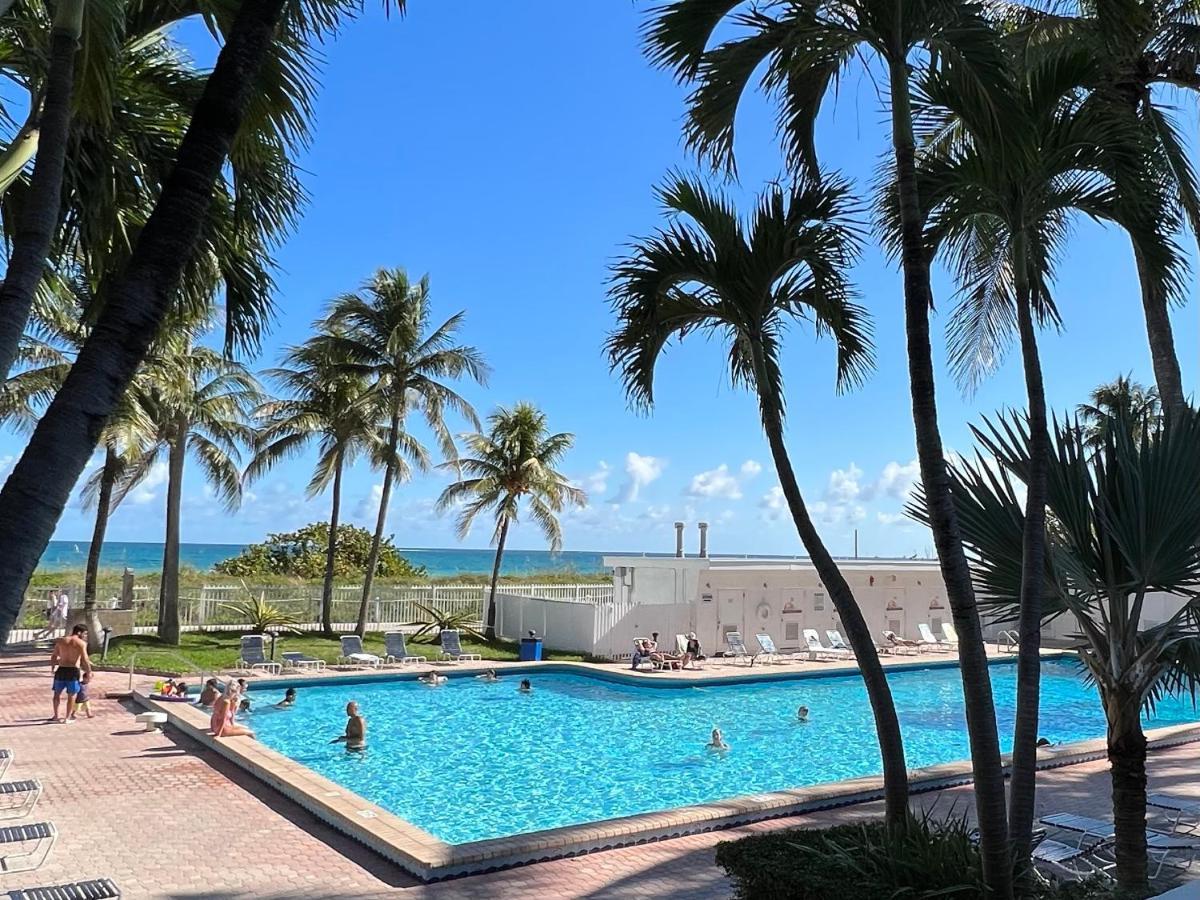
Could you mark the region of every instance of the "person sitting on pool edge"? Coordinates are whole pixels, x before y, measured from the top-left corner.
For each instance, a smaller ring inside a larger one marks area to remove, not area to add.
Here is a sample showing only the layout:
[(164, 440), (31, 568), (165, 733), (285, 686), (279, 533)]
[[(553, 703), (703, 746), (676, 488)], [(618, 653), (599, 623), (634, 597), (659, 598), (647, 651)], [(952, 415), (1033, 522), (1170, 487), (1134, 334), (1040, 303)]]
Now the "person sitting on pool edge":
[(279, 703), (275, 704), (275, 708), (280, 709), (288, 709), (294, 706), (297, 695), (296, 689), (288, 687), (285, 692), (284, 698)]
[(418, 681), (428, 686), (440, 686), (445, 684), (449, 681), (447, 677), (436, 672), (431, 671), (418, 677)]
[(356, 701), (349, 701), (345, 709), (347, 720), (344, 734), (334, 739), (331, 743), (344, 743), (348, 752), (363, 752), (366, 748), (366, 733), (367, 727), (365, 718), (359, 712)]
[(717, 752), (722, 753), (728, 752), (731, 748), (724, 740), (721, 729), (714, 727), (711, 733), (710, 742), (706, 745), (706, 749)]
[(521, 679), (518, 690), (521, 693), (532, 693), (532, 686), (529, 678)]

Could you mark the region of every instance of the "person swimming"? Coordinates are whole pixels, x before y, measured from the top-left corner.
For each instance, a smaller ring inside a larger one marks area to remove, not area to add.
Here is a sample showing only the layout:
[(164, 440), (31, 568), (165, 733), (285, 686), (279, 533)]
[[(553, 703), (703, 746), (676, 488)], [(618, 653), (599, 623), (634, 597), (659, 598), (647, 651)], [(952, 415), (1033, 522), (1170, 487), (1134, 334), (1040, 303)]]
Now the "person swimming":
[(477, 680), (482, 680), (486, 682), (495, 682), (499, 680), (499, 677), (493, 669), (490, 669), (485, 672), (475, 676)]
[(521, 680), (518, 690), (521, 693), (532, 693), (532, 686), (530, 680), (526, 678)]
[(198, 702), (201, 707), (211, 707), (221, 695), (221, 693), (217, 679), (211, 677), (205, 683)]
[(275, 708), (280, 709), (288, 709), (294, 706), (297, 695), (296, 688), (288, 688), (285, 692), (284, 698), (279, 703), (275, 704)]
[(357, 702), (349, 701), (345, 709), (347, 720), (344, 734), (334, 739), (331, 743), (344, 743), (348, 752), (361, 752), (366, 750), (366, 733), (367, 727), (365, 718), (359, 712)]
[(800, 723), (807, 723), (809, 720), (809, 707), (801, 705), (797, 711), (797, 718)]
[(249, 713), (251, 710), (251, 702), (247, 697), (240, 700), (238, 708), (238, 712), (245, 713)]
[(446, 684), (448, 680), (447, 677), (436, 672), (431, 671), (421, 676), (417, 680), (428, 686), (440, 686)]
[(725, 741), (720, 728), (714, 728), (711, 733), (710, 742), (706, 745), (706, 749), (717, 752), (722, 753), (728, 752), (731, 748)]

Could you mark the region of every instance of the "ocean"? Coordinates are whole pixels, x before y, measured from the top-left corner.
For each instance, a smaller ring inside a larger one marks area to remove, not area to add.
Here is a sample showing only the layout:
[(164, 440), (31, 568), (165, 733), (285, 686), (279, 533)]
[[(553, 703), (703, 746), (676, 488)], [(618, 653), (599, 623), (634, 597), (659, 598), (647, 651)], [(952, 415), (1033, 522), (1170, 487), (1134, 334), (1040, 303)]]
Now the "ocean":
[[(586, 551), (505, 550), (502, 574), (520, 576), (546, 573), (565, 574), (572, 573), (603, 573), (602, 553)], [(431, 577), (448, 577), (471, 574), (490, 574), (494, 559), (494, 550), (456, 548), (438, 549), (402, 548), (399, 552), (414, 564), (424, 566)], [(127, 567), (137, 573), (158, 572), (162, 566), (163, 544), (155, 542), (106, 542), (101, 553), (101, 569), (121, 569)], [(88, 542), (51, 541), (39, 564), (39, 572), (83, 572), (89, 547)], [(219, 562), (239, 554), (244, 545), (227, 544), (183, 543), (180, 548), (181, 565), (201, 571), (209, 571)]]

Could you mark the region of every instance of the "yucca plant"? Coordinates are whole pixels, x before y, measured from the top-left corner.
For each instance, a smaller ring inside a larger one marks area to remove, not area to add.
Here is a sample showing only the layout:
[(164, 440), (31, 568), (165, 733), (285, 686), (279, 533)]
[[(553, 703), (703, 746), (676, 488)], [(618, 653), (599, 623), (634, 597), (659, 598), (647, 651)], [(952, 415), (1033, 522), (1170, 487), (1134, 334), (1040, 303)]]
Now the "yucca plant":
[(414, 604), (424, 616), (414, 622), (405, 623), (403, 627), (412, 627), (419, 626), (417, 631), (413, 634), (414, 640), (430, 636), (430, 643), (437, 643), (442, 630), (448, 629), (457, 630), (467, 637), (480, 642), (485, 642), (485, 638), (474, 625), (476, 618), (475, 614), (469, 611), (456, 611), (452, 612), (440, 610), (433, 606), (414, 600)]
[(268, 630), (295, 634), (301, 633), (298, 627), (299, 622), (295, 616), (268, 602), (265, 597), (265, 591), (256, 595), (242, 584), (247, 597), (241, 601), (222, 604), (222, 606), (237, 615), (240, 621), (246, 624), (250, 632), (256, 634), (265, 634)]

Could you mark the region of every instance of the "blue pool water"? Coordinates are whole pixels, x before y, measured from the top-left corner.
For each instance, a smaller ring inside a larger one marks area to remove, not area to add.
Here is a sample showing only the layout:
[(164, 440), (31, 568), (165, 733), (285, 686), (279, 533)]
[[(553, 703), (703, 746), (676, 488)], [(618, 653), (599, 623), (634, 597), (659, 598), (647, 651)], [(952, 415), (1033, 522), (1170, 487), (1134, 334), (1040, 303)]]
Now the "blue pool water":
[[(454, 677), (446, 687), (430, 688), (410, 681), (300, 687), (297, 707), (283, 712), (267, 708), (279, 691), (255, 684), (255, 710), (247, 719), (264, 743), (451, 844), (466, 842), (879, 773), (880, 761), (865, 691), (858, 676), (805, 678), (767, 683), (676, 688), (632, 686), (574, 674), (532, 674), (534, 693), (519, 695), (515, 675), (492, 684)], [(967, 758), (960, 674), (954, 666), (895, 672), (889, 676), (900, 716), (910, 768)], [(1104, 736), (1105, 722), (1096, 693), (1081, 680), (1077, 662), (1063, 659), (1043, 664), (1042, 734), (1057, 743)], [(1000, 663), (991, 668), (1002, 742), (1010, 749), (1016, 667)], [(328, 742), (344, 729), (344, 704), (356, 699), (368, 721), (369, 750), (353, 755)], [(1200, 720), (1189, 699), (1172, 699), (1160, 704), (1151, 725), (1160, 726)], [(720, 727), (732, 749), (723, 758), (703, 750), (713, 726)], [(798, 724), (794, 712), (801, 703), (811, 709), (810, 723)]]

